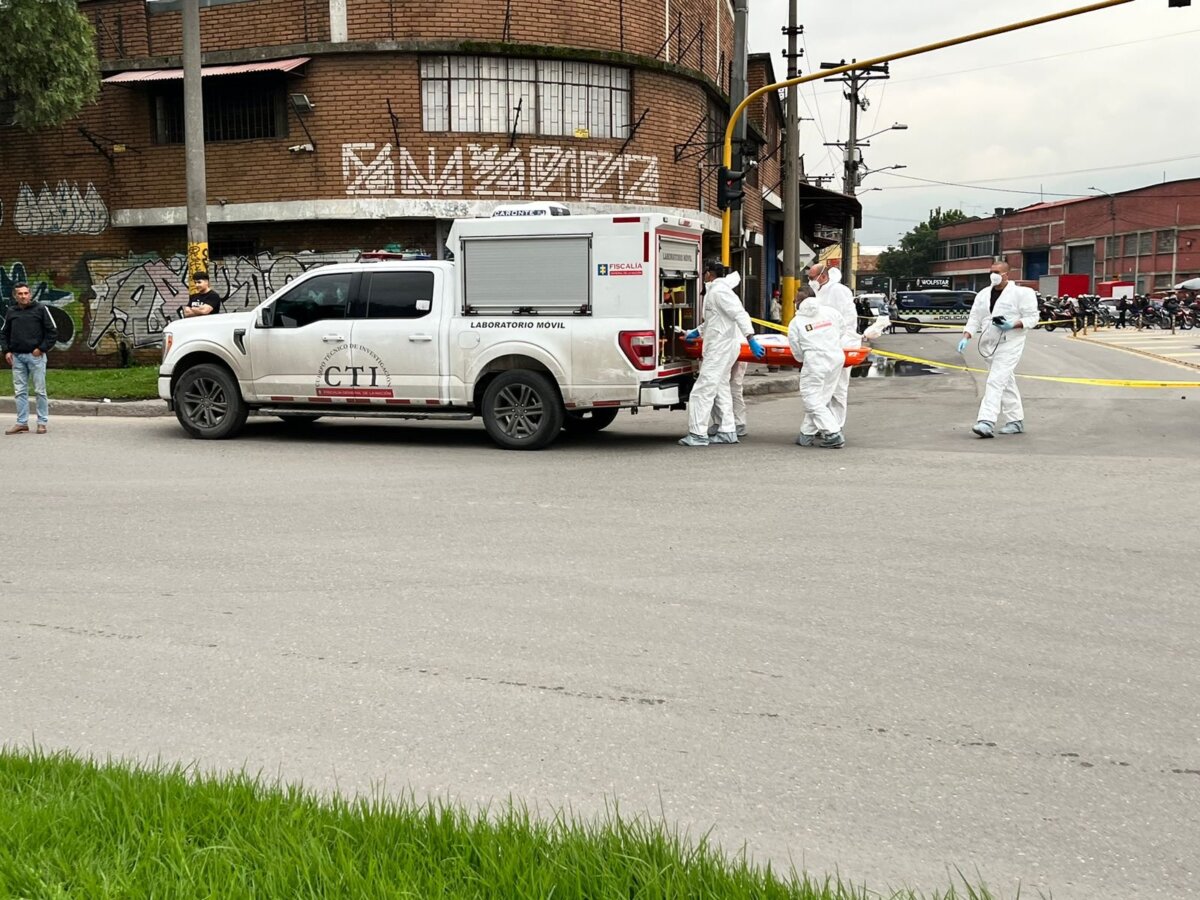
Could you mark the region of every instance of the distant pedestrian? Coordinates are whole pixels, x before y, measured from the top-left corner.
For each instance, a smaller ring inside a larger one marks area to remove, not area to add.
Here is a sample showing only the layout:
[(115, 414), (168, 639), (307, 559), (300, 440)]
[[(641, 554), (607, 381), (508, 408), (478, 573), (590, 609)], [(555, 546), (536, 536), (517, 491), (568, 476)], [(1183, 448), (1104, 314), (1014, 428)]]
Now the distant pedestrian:
[(782, 323), (782, 316), (781, 293), (779, 288), (775, 288), (771, 299), (770, 312), (770, 320), (777, 323)]
[(1087, 303), (1086, 298), (1082, 295), (1075, 297), (1075, 332), (1083, 332), (1086, 336), (1087, 330)]
[(182, 311), (183, 317), (194, 317), (219, 313), (222, 305), (222, 297), (211, 289), (208, 272), (199, 271), (193, 274), (192, 280), (197, 289), (196, 293), (192, 293)]
[(47, 355), (57, 341), (57, 329), (48, 308), (42, 304), (33, 302), (31, 289), (22, 281), (13, 286), (12, 296), (17, 303), (6, 312), (0, 331), (0, 349), (4, 354), (5, 361), (12, 369), (17, 422), (4, 433), (8, 435), (28, 433), (29, 401), (28, 394), (29, 382), (32, 378), (36, 397), (36, 433), (43, 434), (47, 433), (48, 417), (48, 398), (46, 388), (46, 373)]
[(1122, 297), (1117, 301), (1118, 320), (1115, 327), (1123, 330), (1126, 326), (1127, 313), (1129, 308), (1129, 302), (1126, 297)]

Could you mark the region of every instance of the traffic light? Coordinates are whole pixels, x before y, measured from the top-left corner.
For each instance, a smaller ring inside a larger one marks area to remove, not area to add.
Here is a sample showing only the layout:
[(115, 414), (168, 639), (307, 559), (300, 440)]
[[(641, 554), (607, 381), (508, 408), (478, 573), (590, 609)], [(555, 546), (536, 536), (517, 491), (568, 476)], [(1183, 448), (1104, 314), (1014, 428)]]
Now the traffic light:
[(744, 170), (738, 171), (721, 166), (718, 173), (718, 198), (717, 202), (720, 209), (741, 209), (744, 197), (744, 188), (743, 181), (746, 174)]

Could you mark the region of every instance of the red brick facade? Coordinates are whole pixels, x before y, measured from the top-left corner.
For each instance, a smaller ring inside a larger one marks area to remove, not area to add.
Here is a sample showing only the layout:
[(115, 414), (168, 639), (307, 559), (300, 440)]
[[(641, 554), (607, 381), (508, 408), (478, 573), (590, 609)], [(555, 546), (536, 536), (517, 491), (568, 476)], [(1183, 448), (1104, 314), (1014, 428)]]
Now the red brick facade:
[[(1108, 196), (1099, 195), (1037, 205), (942, 228), (938, 234), (948, 258), (934, 265), (932, 275), (953, 275), (955, 287), (975, 287), (982, 283), (994, 258), (991, 254), (974, 253), (971, 248), (983, 243), (970, 240), (990, 235), (1000, 235), (1000, 253), (1024, 281), (1036, 282), (1038, 275), (1088, 274), (1094, 283), (1117, 280), (1134, 282), (1138, 293), (1151, 293), (1200, 274), (1200, 178), (1149, 186)], [(966, 256), (952, 257), (963, 253), (963, 240), (967, 242)]]
[[(454, 7), (428, 1), (346, 0), (344, 23), (327, 0), (243, 0), (202, 9), (201, 28), (205, 67), (306, 57), (310, 61), (289, 73), (269, 72), (239, 78), (274, 79), (280, 97), (302, 92), (313, 104), (311, 113), (286, 107), (286, 133), (277, 137), (206, 143), (209, 239), (218, 276), (224, 252), (264, 265), (308, 251), (343, 254), (393, 243), (437, 255), (449, 218), (486, 214), (495, 203), (546, 200), (566, 203), (578, 212), (651, 207), (717, 223), (711, 153), (676, 153), (677, 146), (703, 149), (715, 117), (722, 129), (733, 37), (730, 6), (719, 0), (626, 0), (612, 5), (566, 0), (490, 0)], [(90, 336), (63, 346), (60, 358), (87, 363), (116, 352), (122, 339), (116, 326), (90, 346), (101, 320), (131, 312), (105, 307), (124, 272), (163, 282), (155, 288), (167, 310), (186, 244), (184, 151), (181, 143), (164, 143), (159, 95), (172, 81), (105, 84), (98, 102), (61, 128), (31, 134), (11, 129), (0, 134), (0, 262), (7, 286), (15, 277), (36, 275), (45, 296), (70, 314), (77, 334)], [(624, 132), (609, 138), (423, 130), (421, 59), (429, 54), (583, 61), (629, 71), (629, 121), (640, 123), (627, 143)], [(147, 11), (144, 0), (79, 0), (95, 27), (103, 74), (180, 67), (180, 13)], [(778, 103), (761, 102), (750, 111), (756, 127), (766, 133), (768, 155), (779, 140)], [(760, 191), (747, 190), (745, 228), (763, 232)], [(778, 182), (778, 153), (757, 175), (760, 185)], [(132, 350), (150, 346), (152, 330), (129, 333)], [(344, 26), (345, 40), (332, 40)]]

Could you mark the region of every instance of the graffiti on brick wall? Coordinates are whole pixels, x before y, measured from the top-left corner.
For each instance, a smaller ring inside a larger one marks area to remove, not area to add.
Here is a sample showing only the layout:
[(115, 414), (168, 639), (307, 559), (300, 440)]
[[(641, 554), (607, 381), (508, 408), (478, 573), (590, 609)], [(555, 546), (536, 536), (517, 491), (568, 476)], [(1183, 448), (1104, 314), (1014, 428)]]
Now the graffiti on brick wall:
[(78, 331), (78, 322), (82, 317), (82, 307), (76, 303), (76, 296), (73, 291), (52, 284), (47, 276), (29, 273), (22, 262), (13, 262), (8, 268), (0, 264), (0, 318), (13, 303), (13, 288), (16, 284), (25, 283), (30, 287), (35, 302), (44, 303), (48, 307), (55, 322), (58, 334), (57, 347), (61, 349), (71, 346)]
[(495, 198), (522, 197), (541, 199), (578, 199), (590, 202), (657, 203), (660, 191), (659, 161), (656, 156), (624, 154), (551, 145), (509, 149), (494, 145), (469, 144), (446, 153), (431, 147), (420, 160), (407, 147), (394, 148), (389, 144), (355, 142), (342, 144), (343, 178), (348, 196), (434, 196)]
[[(188, 298), (186, 255), (179, 254), (168, 259), (98, 259), (87, 262), (94, 296), (86, 341), (88, 347), (99, 352), (118, 352), (122, 344), (133, 350), (161, 345), (163, 328), (177, 317)], [(256, 307), (276, 290), (302, 273), (317, 266), (358, 260), (359, 251), (317, 253), (305, 251), (292, 254), (261, 253), (251, 257), (240, 257), (211, 262), (208, 269), (212, 288), (223, 297), (223, 312), (236, 312)]]
[(20, 185), (13, 215), (13, 223), (19, 233), (35, 235), (101, 234), (109, 226), (109, 211), (94, 184), (89, 182), (82, 194), (77, 184), (63, 180), (52, 188), (45, 182), (37, 193), (26, 182)]

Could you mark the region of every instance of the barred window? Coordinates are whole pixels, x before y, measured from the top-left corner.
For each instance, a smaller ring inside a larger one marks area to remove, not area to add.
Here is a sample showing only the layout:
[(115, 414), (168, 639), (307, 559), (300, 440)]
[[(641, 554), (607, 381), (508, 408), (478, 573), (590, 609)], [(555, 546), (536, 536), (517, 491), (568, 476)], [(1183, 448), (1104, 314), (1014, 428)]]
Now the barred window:
[[(287, 137), (288, 131), (285, 80), (262, 74), (246, 76), (224, 76), (204, 79), (202, 86), (204, 117), (204, 141), (209, 142), (233, 141)], [(184, 143), (183, 85), (181, 81), (173, 81), (151, 93), (155, 142), (159, 144)]]
[(630, 120), (630, 77), (628, 69), (583, 62), (518, 59), (491, 57), (434, 56), (421, 59), (422, 121), (424, 131), (537, 134), (555, 136), (575, 136), (578, 132), (600, 138), (627, 137)]
[(968, 258), (969, 250), (969, 244), (967, 239), (952, 240), (949, 244), (949, 258), (952, 260)]
[(1119, 254), (1119, 249), (1120, 237), (1110, 237), (1105, 238), (1105, 256), (1110, 259), (1118, 258)]
[(1138, 255), (1149, 255), (1152, 253), (1154, 232), (1144, 232), (1139, 235), (1139, 242)]
[(1175, 249), (1175, 232), (1169, 230), (1157, 231), (1157, 253), (1161, 254), (1172, 253)]

